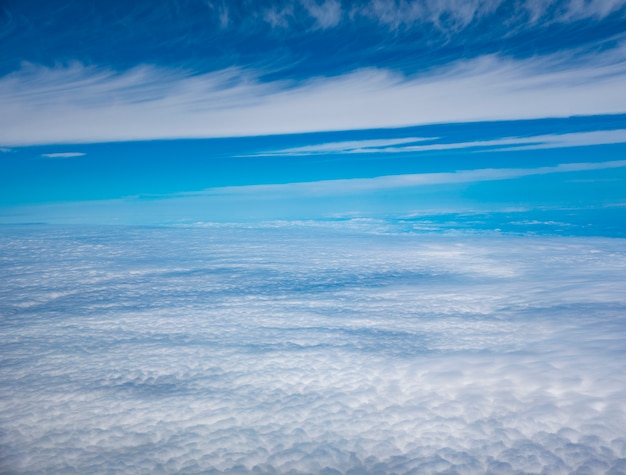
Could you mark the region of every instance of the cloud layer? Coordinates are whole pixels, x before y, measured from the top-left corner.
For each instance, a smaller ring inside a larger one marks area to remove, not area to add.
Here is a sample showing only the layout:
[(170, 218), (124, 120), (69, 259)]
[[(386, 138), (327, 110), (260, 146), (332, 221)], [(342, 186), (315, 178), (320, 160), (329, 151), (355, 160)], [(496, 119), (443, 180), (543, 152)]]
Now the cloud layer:
[(226, 1), (199, 1), (135, 2), (133, 6), (96, 0), (90, 3), (77, 2), (66, 6), (18, 4), (0, 7), (0, 109), (0, 146), (258, 135), (397, 127), (421, 124), (626, 113), (625, 4), (623, 0), (549, 1), (372, 0), (356, 2), (337, 0)]
[(7, 146), (49, 143), (69, 143), (171, 138), (245, 136), (331, 130), (344, 130), (405, 126), (417, 124), (622, 113), (626, 110), (624, 49), (620, 48), (571, 63), (559, 53), (549, 57), (516, 60), (493, 55), (462, 61), (417, 76), (408, 76), (389, 70), (368, 68), (332, 77), (314, 77), (302, 82), (287, 80), (261, 81), (258, 71), (234, 68), (204, 74), (142, 66), (123, 72), (76, 64), (55, 68), (28, 66), (0, 79), (0, 144)]
[(223, 226), (203, 228), (6, 228), (0, 239), (3, 260), (0, 302), (3, 366), (0, 375), (0, 425), (2, 429), (0, 465), (6, 473), (466, 473), (622, 473), (626, 460), (626, 393), (623, 355), (625, 246), (620, 239), (426, 236), (378, 233), (319, 227), (253, 228)]

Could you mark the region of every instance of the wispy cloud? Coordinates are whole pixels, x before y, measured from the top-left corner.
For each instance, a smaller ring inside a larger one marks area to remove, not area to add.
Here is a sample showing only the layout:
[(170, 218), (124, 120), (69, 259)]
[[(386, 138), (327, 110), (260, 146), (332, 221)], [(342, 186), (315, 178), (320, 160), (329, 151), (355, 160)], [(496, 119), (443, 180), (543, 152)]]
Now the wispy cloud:
[(404, 126), (431, 123), (513, 119), (618, 113), (626, 112), (626, 48), (571, 61), (562, 55), (518, 60), (496, 56), (487, 56), (439, 68), (425, 75), (409, 77), (388, 70), (364, 69), (336, 77), (319, 77), (300, 82), (286, 81), (262, 82), (259, 77), (260, 72), (231, 68), (202, 75), (143, 66), (122, 73), (76, 64), (63, 68), (28, 67), (0, 79), (0, 143), (7, 146), (48, 143), (68, 143), (166, 138), (239, 136)]
[(429, 0), (421, 2), (413, 2), (402, 0), (373, 0), (353, 9), (353, 13), (383, 25), (394, 30), (400, 28), (409, 28), (417, 24), (431, 24), (440, 29), (453, 30), (462, 29), (475, 20), (492, 13), (502, 4), (499, 0), (482, 2), (473, 0), (462, 2), (451, 0), (443, 1)]
[(330, 28), (339, 25), (342, 19), (343, 14), (342, 5), (338, 0), (324, 0), (320, 2), (317, 0), (303, 0), (302, 4), (310, 16), (315, 19), (316, 26), (320, 28)]
[(585, 132), (556, 135), (547, 135), (534, 137), (520, 141), (518, 146), (514, 146), (495, 150), (493, 151), (506, 151), (529, 150), (546, 149), (583, 146), (600, 145), (606, 145), (626, 142), (626, 129), (617, 129), (619, 130)]
[(626, 167), (626, 160), (586, 163), (569, 163), (543, 167), (531, 168), (496, 168), (465, 170), (450, 172), (392, 175), (369, 178), (342, 179), (282, 184), (272, 184), (222, 187), (205, 190), (205, 194), (247, 194), (251, 193), (274, 194), (288, 194), (293, 196), (322, 195), (337, 195), (354, 193), (371, 192), (411, 187), (504, 180), (519, 178), (528, 176), (558, 173), (565, 173)]
[(371, 152), (383, 151), (390, 146), (412, 143), (428, 140), (433, 140), (433, 138), (413, 137), (405, 137), (407, 138), (359, 140), (351, 141), (332, 142), (307, 146), (296, 147), (273, 151), (257, 153), (250, 156), (278, 156), (280, 155), (299, 156), (334, 153), (352, 153), (372, 151)]
[(84, 156), (87, 154), (80, 152), (61, 152), (57, 153), (52, 153), (44, 154), (40, 155), (43, 157), (50, 158), (71, 158)]
[(499, 139), (463, 142), (442, 143), (431, 143), (423, 145), (407, 145), (422, 141), (437, 141), (438, 137), (430, 137), (426, 138), (412, 137), (384, 140), (369, 140), (345, 142), (332, 142), (321, 144), (283, 149), (255, 154), (255, 156), (299, 156), (314, 155), (324, 153), (345, 154), (368, 153), (408, 153), (462, 149), (480, 149), (484, 151), (510, 151), (557, 148), (623, 143), (626, 142), (626, 128), (617, 130), (584, 132), (564, 134), (541, 135), (526, 137), (508, 137)]
[[(371, 0), (360, 5), (351, 7), (352, 16), (357, 15), (386, 26), (391, 29), (410, 28), (416, 25), (430, 24), (441, 30), (458, 31), (475, 22), (493, 17), (495, 13), (505, 7), (505, 1), (501, 0), (489, 0), (485, 1), (473, 0), (462, 1), (456, 0), (425, 0), (417, 3), (405, 0)], [(565, 23), (588, 19), (600, 20), (623, 9), (626, 4), (625, 0), (592, 0), (588, 1), (574, 0), (570, 1), (556, 0), (529, 0), (506, 5), (508, 10), (507, 21), (510, 25), (517, 25), (521, 28), (539, 24), (545, 26), (555, 23)]]
[(291, 26), (292, 20), (294, 17), (294, 5), (289, 3), (284, 5), (275, 5), (265, 10), (263, 16), (266, 22), (274, 28), (280, 27), (283, 28), (287, 28)]
[[(506, 3), (502, 0), (489, 0), (485, 1), (471, 0), (426, 0), (418, 2), (403, 0), (371, 0), (363, 2), (351, 2), (335, 0), (288, 0), (275, 2), (271, 8), (265, 9), (263, 17), (271, 27), (294, 28), (313, 21), (315, 27), (330, 28), (341, 26), (344, 22), (364, 21), (386, 27), (391, 30), (409, 29), (428, 25), (447, 32), (458, 32), (479, 21), (494, 17), (498, 10), (502, 11)], [(510, 25), (522, 28), (540, 24), (544, 26), (556, 23), (566, 23), (588, 19), (599, 20), (623, 10), (625, 4), (624, 0), (601, 0), (579, 1), (548, 0), (542, 1), (529, 0), (506, 5), (507, 11), (506, 20)]]

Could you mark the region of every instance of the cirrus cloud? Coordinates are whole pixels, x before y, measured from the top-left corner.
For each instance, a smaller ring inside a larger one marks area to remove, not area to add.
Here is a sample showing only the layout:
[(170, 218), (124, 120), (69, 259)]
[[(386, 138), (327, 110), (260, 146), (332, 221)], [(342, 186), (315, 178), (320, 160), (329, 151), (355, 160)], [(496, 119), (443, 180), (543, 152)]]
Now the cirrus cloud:
[(43, 157), (50, 158), (72, 158), (84, 156), (87, 154), (80, 152), (57, 152), (55, 153), (49, 153), (40, 155)]
[(402, 126), (431, 123), (514, 119), (619, 113), (626, 111), (624, 88), (626, 69), (622, 48), (572, 62), (559, 53), (550, 57), (515, 60), (492, 55), (459, 62), (413, 77), (381, 69), (364, 69), (334, 77), (319, 77), (300, 82), (283, 80), (263, 82), (257, 72), (236, 68), (203, 74), (140, 66), (123, 73), (76, 64), (63, 68), (27, 67), (0, 79), (0, 104), (4, 112), (0, 119), (0, 143), (9, 146), (30, 144), (117, 141), (166, 138), (244, 136), (332, 130), (346, 130)]

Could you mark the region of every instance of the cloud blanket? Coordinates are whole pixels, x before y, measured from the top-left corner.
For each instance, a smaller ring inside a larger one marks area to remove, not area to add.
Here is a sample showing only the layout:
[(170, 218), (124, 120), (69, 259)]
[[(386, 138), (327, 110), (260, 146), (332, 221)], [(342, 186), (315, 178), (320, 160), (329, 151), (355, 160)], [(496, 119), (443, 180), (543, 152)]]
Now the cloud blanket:
[(626, 321), (626, 245), (622, 239), (435, 234), (420, 235), (306, 225), (250, 228), (227, 225), (179, 228), (6, 227), (0, 237), (0, 355), (0, 472), (5, 473), (166, 473), (349, 474), (622, 473), (626, 470), (626, 367), (624, 333)]

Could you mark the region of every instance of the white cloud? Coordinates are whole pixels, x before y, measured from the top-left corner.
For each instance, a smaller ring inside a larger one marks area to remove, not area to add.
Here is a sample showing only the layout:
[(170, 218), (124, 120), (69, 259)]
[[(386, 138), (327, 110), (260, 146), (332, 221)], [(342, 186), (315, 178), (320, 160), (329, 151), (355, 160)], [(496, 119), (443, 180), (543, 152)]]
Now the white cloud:
[(570, 147), (613, 144), (626, 142), (626, 128), (616, 130), (585, 132), (557, 135), (550, 135), (540, 136), (524, 139), (519, 141), (519, 146), (508, 147), (504, 149), (496, 149), (500, 151), (533, 150)]
[[(429, 27), (433, 27), (449, 35), (458, 33), (482, 20), (493, 20), (497, 11), (506, 9), (505, 16), (497, 18), (515, 31), (536, 27), (545, 27), (558, 23), (562, 24), (584, 20), (601, 20), (624, 9), (625, 0), (526, 0), (512, 4), (497, 0), (423, 0), (419, 2), (407, 0), (373, 0), (358, 2), (352, 2), (336, 0), (278, 0), (273, 2), (270, 8), (249, 4), (245, 6), (248, 18), (261, 18), (273, 28), (302, 28), (313, 21), (313, 28), (334, 28), (365, 20), (371, 24), (382, 26), (393, 31)], [(224, 26), (224, 16), (228, 14), (222, 2), (208, 2), (209, 7), (217, 13), (219, 24)]]
[[(430, 143), (425, 145), (405, 145), (423, 141), (437, 141), (436, 137), (421, 138), (417, 137), (412, 137), (393, 139), (369, 140), (342, 142), (332, 142), (321, 144), (283, 149), (255, 154), (254, 156), (293, 156), (312, 155), (320, 153), (335, 153), (339, 154), (350, 153), (410, 153), (431, 151), (476, 148), (488, 148), (488, 151), (512, 151), (613, 144), (626, 142), (626, 129), (531, 136), (529, 137), (509, 137), (482, 141)], [(508, 147), (493, 149), (504, 145)]]
[[(558, 173), (565, 173), (626, 167), (626, 160), (615, 160), (617, 161), (568, 163), (560, 165), (531, 168), (498, 168), (463, 170), (452, 172), (445, 172), (381, 176), (370, 178), (361, 178), (328, 180), (282, 184), (270, 184), (222, 187), (205, 190), (205, 194), (251, 194), (255, 193), (272, 194), (288, 194), (294, 197), (310, 195), (335, 195), (376, 191), (412, 187), (461, 183), (470, 183), (514, 179), (528, 176)], [(197, 195), (196, 192), (188, 195)]]
[[(463, 1), (455, 0), (427, 0), (419, 2), (413, 2), (405, 0), (372, 0), (359, 6), (353, 6), (351, 12), (353, 16), (358, 15), (386, 26), (391, 29), (411, 28), (417, 25), (431, 24), (443, 31), (454, 33), (467, 27), (474, 22), (493, 17), (494, 13), (505, 5), (501, 0), (480, 1), (476, 0)], [(527, 28), (534, 25), (546, 26), (556, 23), (566, 23), (587, 19), (600, 20), (623, 9), (626, 3), (624, 0), (573, 0), (561, 2), (557, 0), (528, 0), (506, 5), (508, 15), (506, 19), (512, 28)]]
[(42, 154), (42, 157), (51, 158), (71, 158), (84, 156), (87, 154), (80, 152), (60, 152), (58, 153), (54, 153)]
[(626, 4), (625, 0), (593, 0), (589, 1), (579, 0), (571, 0), (566, 4), (566, 8), (562, 10), (563, 13), (559, 19), (562, 21), (572, 21), (590, 18), (600, 19), (605, 17), (624, 8)]
[(228, 7), (226, 3), (222, 1), (221, 3), (215, 2), (213, 3), (207, 2), (207, 6), (213, 11), (221, 28), (227, 28), (231, 25), (231, 20), (229, 11)]
[(318, 2), (318, 0), (303, 0), (302, 5), (310, 16), (315, 19), (316, 25), (320, 28), (331, 28), (337, 26), (340, 22), (342, 18), (342, 6), (338, 0), (323, 0), (322, 2)]
[(275, 5), (265, 10), (263, 16), (264, 20), (270, 25), (274, 28), (280, 27), (281, 28), (286, 28), (290, 27), (292, 19), (294, 18), (294, 9), (293, 4), (288, 4), (281, 6)]
[(430, 23), (443, 30), (456, 31), (466, 27), (475, 20), (493, 13), (501, 4), (499, 0), (482, 2), (473, 0), (463, 2), (452, 0), (413, 2), (404, 0), (373, 0), (353, 9), (353, 14), (357, 14), (384, 25), (392, 29), (409, 28), (417, 24)]
[(280, 155), (295, 156), (300, 156), (331, 153), (357, 153), (362, 151), (367, 152), (371, 151), (374, 152), (385, 150), (386, 147), (429, 140), (433, 140), (435, 138), (411, 137), (406, 138), (386, 139), (378, 139), (332, 142), (291, 148), (254, 154), (249, 156), (276, 156)]
[(416, 77), (406, 77), (386, 70), (364, 69), (336, 77), (320, 77), (300, 83), (279, 81), (267, 83), (259, 81), (254, 72), (233, 68), (201, 75), (144, 66), (120, 73), (75, 64), (66, 68), (28, 67), (0, 79), (0, 143), (7, 146), (46, 143), (68, 143), (165, 138), (242, 136), (330, 130), (345, 130), (403, 126), (430, 123), (557, 117), (626, 112), (626, 65), (622, 48), (572, 63), (562, 56), (516, 60), (490, 56), (456, 63)]
[(3, 432), (2, 468), (13, 473), (286, 473), (290, 470), (307, 473), (414, 473), (423, 471), (558, 473), (618, 471), (626, 455), (626, 393), (623, 352), (626, 249), (621, 239), (381, 235), (349, 230), (297, 226), (286, 228), (71, 228), (10, 229), (0, 235), (4, 285), (0, 287), (2, 370), (0, 374), (0, 421)]

